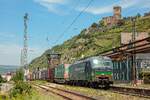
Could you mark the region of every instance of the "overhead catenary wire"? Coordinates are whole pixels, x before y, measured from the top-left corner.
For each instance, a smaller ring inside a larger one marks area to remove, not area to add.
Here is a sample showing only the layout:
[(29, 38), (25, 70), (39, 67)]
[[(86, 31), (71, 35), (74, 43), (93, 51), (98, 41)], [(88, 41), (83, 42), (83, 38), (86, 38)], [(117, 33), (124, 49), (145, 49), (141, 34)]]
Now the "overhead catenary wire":
[[(70, 13), (75, 9), (77, 8), (80, 3), (80, 0), (77, 0), (76, 4), (75, 4), (69, 12)], [(65, 23), (67, 19), (65, 18), (62, 22), (63, 25)]]
[(78, 14), (68, 27), (62, 32), (58, 38), (59, 39), (55, 39), (57, 40), (53, 43), (55, 45), (60, 39), (61, 38), (65, 35), (65, 34), (71, 27), (82, 14), (91, 4), (94, 0), (90, 0), (86, 7)]
[[(77, 8), (80, 3), (80, 0), (77, 0), (75, 5), (71, 8), (71, 11), (70, 9), (68, 13), (70, 13), (75, 9)], [(49, 45), (49, 38), (47, 34), (46, 39), (46, 41)], [(61, 23), (64, 24), (62, 23), (66, 22), (66, 19), (64, 19)]]
[[(74, 5), (68, 13), (70, 13), (75, 9), (77, 8), (80, 3), (80, 0), (77, 0), (76, 4)], [(46, 41), (49, 45), (49, 38), (47, 34)], [(65, 19), (60, 23), (64, 24), (64, 21), (65, 23), (67, 19)]]

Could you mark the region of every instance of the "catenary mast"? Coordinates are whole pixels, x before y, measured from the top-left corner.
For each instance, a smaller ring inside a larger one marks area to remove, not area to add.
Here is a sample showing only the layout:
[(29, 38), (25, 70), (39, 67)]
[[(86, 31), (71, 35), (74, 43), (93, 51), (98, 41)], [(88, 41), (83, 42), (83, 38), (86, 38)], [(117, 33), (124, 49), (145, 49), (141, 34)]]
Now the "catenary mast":
[(21, 63), (24, 68), (24, 80), (28, 79), (27, 78), (28, 70), (27, 66), (28, 64), (28, 58), (27, 60), (28, 56), (28, 38), (27, 34), (28, 36), (27, 31), (27, 27), (28, 29), (27, 25), (28, 17), (28, 13), (25, 13), (24, 20), (24, 39), (23, 43), (24, 41), (23, 46), (24, 44), (21, 56), (22, 58), (21, 57), (22, 61)]
[(27, 26), (28, 14), (26, 13), (24, 17), (24, 46), (23, 49), (24, 55), (23, 59), (24, 57), (23, 61), (24, 59), (23, 65), (26, 69), (27, 68), (27, 64), (28, 60), (27, 62), (28, 52), (28, 47), (27, 40), (28, 42), (27, 33)]

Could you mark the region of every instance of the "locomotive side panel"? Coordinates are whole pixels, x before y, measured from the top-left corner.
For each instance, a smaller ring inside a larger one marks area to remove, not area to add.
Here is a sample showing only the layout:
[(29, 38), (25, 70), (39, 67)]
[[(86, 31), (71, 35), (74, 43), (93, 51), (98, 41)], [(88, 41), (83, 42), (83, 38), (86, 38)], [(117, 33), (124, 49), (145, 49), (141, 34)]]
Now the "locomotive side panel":
[(74, 64), (70, 66), (69, 71), (69, 80), (72, 81), (76, 81), (83, 80), (81, 81), (86, 80), (87, 80), (86, 77), (85, 67), (86, 63), (81, 63), (77, 64)]

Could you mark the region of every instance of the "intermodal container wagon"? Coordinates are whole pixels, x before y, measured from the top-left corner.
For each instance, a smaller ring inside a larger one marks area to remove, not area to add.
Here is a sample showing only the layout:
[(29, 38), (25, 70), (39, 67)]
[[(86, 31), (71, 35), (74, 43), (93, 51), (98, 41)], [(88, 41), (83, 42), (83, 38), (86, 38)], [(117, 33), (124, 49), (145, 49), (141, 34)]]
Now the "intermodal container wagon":
[(68, 72), (69, 64), (62, 64), (58, 65), (55, 69), (54, 76), (54, 81), (58, 83), (63, 83), (67, 82), (69, 77)]
[(53, 82), (54, 82), (54, 68), (48, 68), (48, 81)]

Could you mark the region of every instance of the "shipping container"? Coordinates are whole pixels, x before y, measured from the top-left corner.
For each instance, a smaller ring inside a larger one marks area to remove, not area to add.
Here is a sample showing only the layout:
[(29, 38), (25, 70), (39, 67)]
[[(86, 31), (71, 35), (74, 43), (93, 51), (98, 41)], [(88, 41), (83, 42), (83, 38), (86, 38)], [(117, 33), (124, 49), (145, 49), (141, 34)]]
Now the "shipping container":
[(48, 68), (48, 81), (53, 82), (54, 82), (54, 68)]
[(41, 72), (41, 80), (46, 80), (47, 69), (46, 71), (46, 69), (42, 69)]
[(55, 71), (54, 77), (54, 81), (58, 83), (66, 83), (64, 82), (68, 81), (69, 76), (68, 73), (69, 64), (61, 64), (57, 66), (54, 71)]

